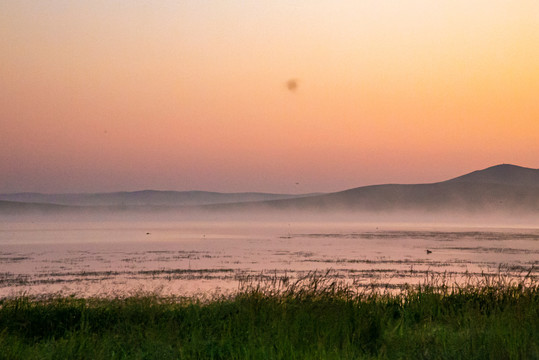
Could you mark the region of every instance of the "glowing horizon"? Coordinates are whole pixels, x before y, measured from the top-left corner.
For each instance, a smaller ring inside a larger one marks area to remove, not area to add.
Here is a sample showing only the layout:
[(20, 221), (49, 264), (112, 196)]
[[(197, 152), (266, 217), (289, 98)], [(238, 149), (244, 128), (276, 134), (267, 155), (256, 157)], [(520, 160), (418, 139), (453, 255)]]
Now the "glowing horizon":
[(539, 168), (539, 3), (532, 1), (438, 1), (415, 0), (394, 6), (378, 1), (306, 2), (245, 3), (235, 0), (226, 1), (90, 2), (8, 0), (0, 3), (0, 82), (0, 193), (31, 191), (40, 192), (100, 192), (149, 189), (168, 190), (249, 191), (299, 193), (336, 191), (370, 184), (436, 182), (501, 163)]

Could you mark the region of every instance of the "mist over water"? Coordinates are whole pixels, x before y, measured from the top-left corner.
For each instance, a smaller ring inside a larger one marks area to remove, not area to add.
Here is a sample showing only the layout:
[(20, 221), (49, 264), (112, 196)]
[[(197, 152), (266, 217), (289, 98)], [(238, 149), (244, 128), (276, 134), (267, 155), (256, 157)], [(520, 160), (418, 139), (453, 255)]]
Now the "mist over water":
[(536, 277), (539, 269), (539, 170), (502, 164), (442, 182), (429, 184), (367, 186), (328, 194), (288, 195), (284, 194), (139, 191), (95, 194), (43, 194), (29, 193), (0, 195), (0, 296), (31, 295), (124, 296), (140, 290), (167, 295), (185, 296), (234, 291), (247, 279), (297, 279), (311, 272), (334, 276), (359, 288), (399, 289), (407, 284), (417, 284), (430, 276), (440, 277), (451, 283), (497, 274), (512, 280), (526, 275)]
[(83, 296), (124, 296), (141, 290), (167, 295), (185, 296), (234, 291), (246, 277), (271, 276), (298, 278), (309, 272), (330, 273), (359, 287), (372, 286), (395, 288), (406, 283), (415, 284), (434, 274), (446, 276), (454, 282), (467, 276), (502, 273), (512, 276), (537, 275), (539, 262), (539, 227), (530, 223), (484, 223), (418, 221), (420, 217), (377, 216), (345, 213), (325, 214), (280, 214), (260, 213), (242, 217), (209, 212), (197, 218), (174, 213), (159, 216), (116, 214), (83, 216), (32, 217), (4, 219), (0, 222), (0, 296), (61, 294)]

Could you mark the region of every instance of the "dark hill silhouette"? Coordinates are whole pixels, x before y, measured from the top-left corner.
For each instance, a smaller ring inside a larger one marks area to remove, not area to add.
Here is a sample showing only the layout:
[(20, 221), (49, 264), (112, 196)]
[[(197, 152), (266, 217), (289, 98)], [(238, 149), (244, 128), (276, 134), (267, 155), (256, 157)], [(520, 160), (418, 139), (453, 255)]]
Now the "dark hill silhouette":
[(4, 201), (0, 199), (0, 214), (8, 214), (13, 215), (31, 213), (47, 214), (54, 213), (64, 212), (66, 213), (71, 212), (77, 209), (77, 207), (61, 205), (26, 202)]
[(277, 200), (253, 203), (209, 205), (205, 208), (219, 210), (239, 210), (252, 208), (256, 206), (274, 210), (339, 211), (385, 212), (412, 211), (439, 211), (502, 212), (507, 211), (515, 213), (532, 211), (539, 213), (539, 187), (530, 187), (510, 186), (501, 184), (461, 183), (447, 183), (408, 185), (392, 184), (362, 187), (341, 192), (324, 195), (295, 199)]
[[(405, 211), (434, 212), (464, 211), (477, 213), (484, 212), (501, 212), (512, 213), (533, 212), (539, 214), (539, 171), (512, 165), (498, 165), (483, 170), (477, 171), (446, 181), (428, 184), (389, 184), (360, 187), (339, 192), (296, 199), (275, 200), (255, 203), (268, 209), (283, 210), (353, 211), (372, 212), (376, 213)], [(212, 209), (234, 209), (239, 210), (249, 208), (256, 204), (233, 204), (208, 206)]]
[[(433, 213), (471, 213), (478, 214), (495, 213), (516, 216), (520, 214), (539, 215), (539, 170), (504, 164), (491, 167), (438, 183), (405, 185), (393, 184), (366, 186), (328, 194), (306, 196), (288, 195), (292, 198), (274, 198), (275, 194), (256, 194), (247, 201), (245, 195), (212, 193), (203, 193), (214, 199), (213, 203), (194, 203), (174, 201), (148, 204), (143, 196), (156, 195), (149, 192), (137, 193), (133, 200), (134, 193), (114, 193), (121, 198), (125, 194), (131, 195), (131, 203), (124, 202), (97, 206), (73, 207), (73, 211), (98, 211), (108, 210), (121, 212), (130, 210), (151, 212), (166, 211), (196, 212), (205, 211), (228, 213), (237, 212), (251, 214), (258, 210), (305, 212), (323, 212), (327, 213), (343, 211), (347, 212), (356, 211), (380, 214), (404, 212)], [(23, 205), (0, 203), (0, 207), (23, 210)], [(159, 196), (174, 197), (176, 192), (159, 192)]]
[(169, 191), (141, 190), (143, 191), (102, 193), (76, 194), (52, 194), (30, 193), (0, 194), (0, 200), (23, 202), (43, 203), (65, 205), (88, 206), (191, 206), (212, 204), (219, 203), (229, 203), (259, 201), (293, 198), (307, 195), (274, 194), (270, 193), (224, 193), (200, 191)]
[(494, 166), (481, 170), (476, 171), (447, 181), (450, 182), (464, 182), (481, 183), (500, 184), (518, 186), (539, 186), (539, 169), (532, 169), (509, 164), (503, 164)]

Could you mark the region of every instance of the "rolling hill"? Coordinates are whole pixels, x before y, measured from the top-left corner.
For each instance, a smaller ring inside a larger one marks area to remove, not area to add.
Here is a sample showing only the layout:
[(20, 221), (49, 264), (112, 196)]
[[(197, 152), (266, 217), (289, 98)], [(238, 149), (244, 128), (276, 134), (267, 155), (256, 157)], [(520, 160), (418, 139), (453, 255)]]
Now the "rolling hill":
[(22, 202), (26, 202), (50, 204), (84, 206), (119, 206), (123, 207), (136, 206), (191, 206), (226, 203), (248, 202), (295, 198), (309, 195), (271, 194), (273, 193), (224, 193), (200, 191), (166, 191), (144, 190), (142, 191), (80, 194), (53, 194), (31, 193), (0, 194), (0, 200)]
[[(495, 213), (516, 216), (523, 214), (539, 215), (539, 170), (504, 164), (476, 171), (443, 182), (424, 184), (392, 184), (365, 186), (328, 194), (294, 195), (251, 193), (228, 194), (201, 192), (169, 192), (149, 191), (100, 194), (70, 194), (66, 195), (18, 194), (0, 196), (0, 199), (11, 200), (0, 202), (0, 207), (4, 213), (14, 211), (21, 212), (39, 209), (48, 213), (55, 210), (64, 211), (69, 208), (76, 212), (98, 212), (106, 210), (115, 212), (136, 211), (160, 212), (165, 211), (177, 211), (183, 213), (209, 212), (214, 213), (241, 213), (252, 214), (258, 211), (285, 212), (315, 212), (320, 213), (343, 212), (358, 212), (378, 214), (385, 214), (402, 212), (433, 213), (463, 213), (476, 214)], [(19, 201), (30, 200), (33, 204), (12, 203), (14, 199)]]
[(539, 169), (532, 169), (509, 164), (503, 164), (494, 166), (481, 170), (475, 171), (470, 173), (447, 181), (452, 183), (456, 182), (499, 184), (514, 186), (524, 186), (539, 187)]
[(0, 200), (0, 214), (7, 214), (14, 215), (32, 213), (40, 214), (67, 213), (77, 211), (78, 207), (61, 205), (27, 202), (22, 202), (8, 201)]
[(208, 208), (225, 210), (225, 208), (238, 210), (250, 208), (256, 205), (268, 209), (276, 210), (315, 211), (356, 211), (377, 213), (386, 212), (445, 212), (456, 211), (477, 213), (484, 212), (499, 212), (513, 213), (531, 212), (539, 214), (539, 170), (510, 165), (498, 165), (442, 182), (426, 184), (389, 184), (360, 187), (339, 192), (295, 199), (283, 199), (250, 204), (237, 204), (208, 206)]

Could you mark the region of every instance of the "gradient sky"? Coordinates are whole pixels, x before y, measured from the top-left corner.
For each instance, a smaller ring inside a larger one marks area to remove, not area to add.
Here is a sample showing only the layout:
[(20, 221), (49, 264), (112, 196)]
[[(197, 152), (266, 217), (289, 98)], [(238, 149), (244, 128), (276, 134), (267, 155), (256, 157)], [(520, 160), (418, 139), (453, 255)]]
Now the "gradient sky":
[[(190, 0), (177, 1), (107, 0), (1, 0), (0, 5), (0, 192), (88, 192), (147, 189), (285, 192), (326, 192), (379, 183), (409, 183), (438, 181), (504, 162), (539, 169), (539, 1), (409, 0), (290, 1)], [(291, 79), (298, 85), (294, 90), (286, 86)]]

